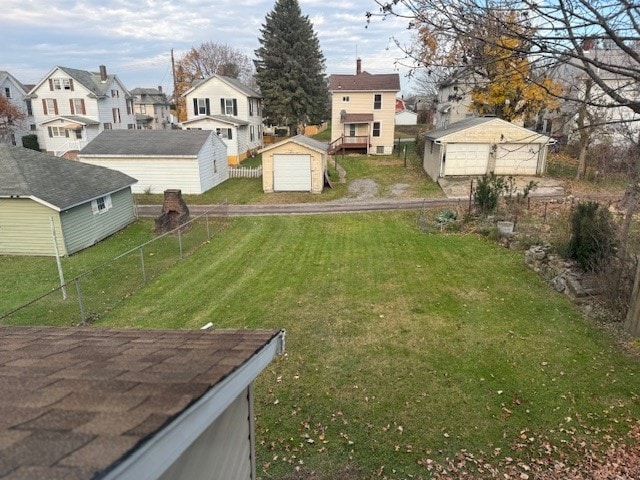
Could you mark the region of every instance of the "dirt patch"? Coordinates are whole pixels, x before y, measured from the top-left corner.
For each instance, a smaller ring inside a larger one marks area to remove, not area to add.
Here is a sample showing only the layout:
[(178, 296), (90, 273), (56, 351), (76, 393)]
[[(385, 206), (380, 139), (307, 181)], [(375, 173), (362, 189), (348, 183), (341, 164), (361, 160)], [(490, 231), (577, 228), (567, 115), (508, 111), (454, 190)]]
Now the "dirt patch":
[(368, 199), (375, 198), (378, 196), (380, 189), (379, 185), (374, 180), (368, 179), (359, 179), (351, 182), (348, 187), (348, 191), (349, 195), (353, 196), (358, 199)]

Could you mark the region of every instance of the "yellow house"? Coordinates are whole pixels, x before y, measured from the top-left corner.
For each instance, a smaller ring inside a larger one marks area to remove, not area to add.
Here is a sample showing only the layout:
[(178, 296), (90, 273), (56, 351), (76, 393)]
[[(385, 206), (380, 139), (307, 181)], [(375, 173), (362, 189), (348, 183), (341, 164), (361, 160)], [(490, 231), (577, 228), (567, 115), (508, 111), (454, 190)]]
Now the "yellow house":
[(399, 74), (372, 74), (361, 70), (361, 60), (357, 59), (356, 75), (330, 75), (329, 80), (329, 88), (332, 98), (332, 122), (331, 141), (328, 153), (333, 154), (339, 151), (354, 150), (363, 151), (369, 154), (392, 154), (394, 140), (396, 94), (400, 89)]

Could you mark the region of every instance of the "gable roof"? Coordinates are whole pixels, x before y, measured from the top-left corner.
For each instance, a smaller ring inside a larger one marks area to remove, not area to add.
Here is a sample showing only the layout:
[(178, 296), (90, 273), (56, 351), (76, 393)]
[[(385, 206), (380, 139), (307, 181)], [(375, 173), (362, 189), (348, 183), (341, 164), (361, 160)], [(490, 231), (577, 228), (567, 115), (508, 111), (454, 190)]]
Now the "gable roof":
[(399, 74), (371, 74), (364, 71), (358, 74), (352, 75), (335, 74), (329, 76), (329, 91), (400, 91), (400, 85)]
[[(144, 461), (144, 455), (153, 455), (153, 448), (177, 430), (184, 434), (171, 444), (170, 455), (180, 455), (180, 445), (197, 432), (179, 428), (191, 419), (199, 420), (197, 428), (205, 428), (213, 422), (211, 413), (203, 411), (202, 405), (223, 404), (218, 392), (241, 389), (231, 397), (236, 398), (271, 360), (275, 353), (281, 353), (284, 332), (276, 330), (225, 330), (217, 331), (153, 330), (41, 327), (0, 327), (0, 439), (0, 478), (61, 478), (79, 480), (116, 477), (123, 470)], [(130, 469), (127, 478), (142, 478)], [(173, 459), (158, 458), (153, 466)]]
[[(529, 129), (517, 125), (496, 117), (470, 117), (465, 119), (440, 128), (428, 131), (421, 135), (425, 138), (433, 141), (448, 142), (446, 141), (469, 143), (502, 142), (531, 143), (554, 143), (553, 139)], [(466, 130), (475, 130), (475, 134), (468, 133), (463, 136), (455, 135)], [(489, 126), (489, 124), (493, 124), (491, 128), (483, 128)]]
[(139, 104), (169, 104), (168, 100), (165, 94), (158, 89), (154, 88), (135, 88), (130, 91), (131, 95), (132, 95), (137, 97), (136, 102)]
[(242, 83), (237, 79), (220, 75), (214, 74), (204, 79), (198, 80), (194, 82), (191, 88), (184, 92), (181, 96), (184, 97), (212, 80), (217, 80), (222, 82), (235, 89), (247, 97), (256, 98), (262, 98), (262, 95)]
[(104, 130), (79, 152), (78, 156), (99, 156), (120, 155), (143, 156), (197, 156), (204, 144), (215, 133), (209, 130), (140, 130), (131, 129), (127, 130)]
[(51, 156), (29, 149), (4, 144), (0, 144), (0, 197), (26, 197), (47, 205), (58, 212), (87, 202), (99, 197), (122, 190), (137, 182), (137, 180), (121, 172), (115, 170)]
[(189, 124), (196, 123), (200, 122), (204, 120), (212, 120), (220, 122), (225, 124), (237, 126), (244, 126), (249, 125), (249, 122), (242, 120), (238, 118), (226, 115), (199, 115), (191, 119), (180, 122), (182, 124)]
[(309, 137), (304, 135), (299, 134), (293, 137), (288, 138), (279, 142), (269, 145), (260, 150), (260, 152), (265, 152), (272, 149), (287, 143), (295, 143), (299, 145), (308, 147), (321, 153), (327, 153), (328, 145), (326, 142), (322, 142)]
[(24, 85), (8, 72), (6, 71), (0, 71), (0, 84), (2, 84), (7, 79), (11, 81), (14, 85), (22, 90), (21, 94), (26, 95), (28, 92), (27, 86)]
[(57, 69), (61, 70), (98, 97), (102, 97), (105, 96), (111, 85), (112, 81), (116, 81), (124, 90), (126, 96), (130, 96), (129, 92), (115, 74), (107, 74), (106, 81), (101, 81), (101, 77), (99, 72), (91, 72), (67, 67), (57, 66), (42, 79), (31, 91), (32, 92), (47, 81)]

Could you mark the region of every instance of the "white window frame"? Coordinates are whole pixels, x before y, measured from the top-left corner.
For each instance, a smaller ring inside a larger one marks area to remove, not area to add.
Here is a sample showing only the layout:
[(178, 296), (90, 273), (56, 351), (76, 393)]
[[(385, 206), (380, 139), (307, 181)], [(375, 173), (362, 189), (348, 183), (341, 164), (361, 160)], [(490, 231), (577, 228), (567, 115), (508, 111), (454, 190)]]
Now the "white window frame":
[(225, 97), (224, 101), (225, 105), (225, 115), (233, 116), (234, 111), (233, 104), (233, 99), (226, 99)]
[(47, 115), (51, 116), (55, 116), (56, 114), (56, 103), (55, 99), (51, 98), (46, 98)]
[(4, 88), (5, 92), (5, 97), (8, 98), (12, 98), (12, 95), (11, 88), (8, 86)]
[(63, 126), (52, 126), (48, 128), (50, 128), (51, 136), (53, 138), (60, 138), (65, 137), (66, 139), (67, 135), (66, 128)]
[(72, 99), (74, 108), (74, 112), (76, 115), (80, 115), (84, 114), (83, 109), (83, 99), (79, 98), (74, 98)]
[(198, 115), (207, 115), (206, 98), (198, 98)]
[(105, 213), (112, 208), (112, 204), (111, 195), (109, 194), (98, 198), (91, 201), (91, 205), (92, 211), (94, 215), (101, 214)]

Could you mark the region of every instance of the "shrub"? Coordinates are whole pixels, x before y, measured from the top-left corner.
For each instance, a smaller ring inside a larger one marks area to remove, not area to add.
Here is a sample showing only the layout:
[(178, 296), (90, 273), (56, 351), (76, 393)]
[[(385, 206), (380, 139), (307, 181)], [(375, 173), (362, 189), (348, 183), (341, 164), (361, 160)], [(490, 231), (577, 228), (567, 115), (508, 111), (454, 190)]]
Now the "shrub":
[(32, 149), (33, 150), (40, 151), (39, 143), (38, 142), (37, 135), (33, 134), (29, 134), (22, 137), (22, 144), (24, 148)]
[(476, 187), (473, 192), (473, 199), (476, 206), (481, 212), (486, 215), (491, 213), (497, 208), (499, 197), (506, 192), (509, 186), (503, 177), (496, 176), (493, 172), (483, 176), (477, 181)]
[(599, 271), (614, 254), (616, 246), (616, 234), (610, 213), (596, 202), (578, 203), (570, 218), (571, 230), (571, 236), (568, 247), (569, 258), (575, 259), (583, 269), (589, 271)]

